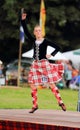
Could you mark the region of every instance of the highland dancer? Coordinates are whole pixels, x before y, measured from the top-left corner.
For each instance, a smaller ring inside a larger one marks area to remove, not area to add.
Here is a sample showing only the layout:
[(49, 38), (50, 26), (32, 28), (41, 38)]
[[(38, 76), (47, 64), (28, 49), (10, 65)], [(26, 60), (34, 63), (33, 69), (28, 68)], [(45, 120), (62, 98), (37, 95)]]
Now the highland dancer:
[[(28, 14), (24, 13), (22, 15), (21, 23), (23, 27), (25, 33), (28, 38), (34, 45), (34, 52), (33, 56), (34, 60), (31, 67), (28, 77), (28, 82), (31, 88), (31, 92), (32, 98), (33, 106), (30, 112), (28, 113), (33, 113), (38, 109), (37, 96), (37, 86), (47, 84), (49, 84), (49, 86), (52, 92), (55, 96), (58, 102), (58, 105), (63, 109), (61, 110), (66, 111), (66, 108), (63, 102), (59, 92), (58, 88), (57, 88), (55, 83), (59, 82), (62, 78), (64, 72), (64, 68), (63, 64), (55, 64), (49, 63), (48, 58), (52, 57), (51, 56), (52, 54), (52, 56), (56, 55), (59, 50), (60, 50), (59, 46), (47, 39), (43, 37), (41, 27), (38, 25), (37, 24), (34, 28), (34, 36), (36, 37), (34, 37), (30, 34), (26, 25), (26, 21), (27, 15)], [(46, 54), (47, 50), (47, 47), (50, 46), (54, 48), (56, 49), (50, 54)]]

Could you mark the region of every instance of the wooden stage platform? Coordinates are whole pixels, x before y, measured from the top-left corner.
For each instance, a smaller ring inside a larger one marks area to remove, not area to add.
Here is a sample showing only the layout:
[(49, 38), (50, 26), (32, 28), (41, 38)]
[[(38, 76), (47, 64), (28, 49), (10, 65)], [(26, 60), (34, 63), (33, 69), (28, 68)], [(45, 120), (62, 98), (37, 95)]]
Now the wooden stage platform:
[(61, 110), (46, 110), (38, 109), (35, 113), (31, 114), (28, 109), (0, 109), (0, 130), (80, 130), (80, 112), (76, 112), (68, 111), (65, 112)]

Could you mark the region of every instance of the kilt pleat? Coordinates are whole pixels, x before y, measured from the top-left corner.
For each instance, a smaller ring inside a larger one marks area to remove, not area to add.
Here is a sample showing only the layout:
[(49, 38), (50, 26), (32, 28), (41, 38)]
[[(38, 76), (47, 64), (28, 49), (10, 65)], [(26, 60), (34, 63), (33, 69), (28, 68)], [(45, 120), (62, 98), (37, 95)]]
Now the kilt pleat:
[(49, 63), (49, 61), (45, 59), (41, 60), (38, 61), (34, 60), (30, 69), (30, 71), (28, 77), (28, 82), (33, 84), (36, 85), (43, 85), (45, 83), (55, 83), (59, 82), (62, 78), (64, 71), (64, 66), (61, 62), (61, 64), (57, 64)]

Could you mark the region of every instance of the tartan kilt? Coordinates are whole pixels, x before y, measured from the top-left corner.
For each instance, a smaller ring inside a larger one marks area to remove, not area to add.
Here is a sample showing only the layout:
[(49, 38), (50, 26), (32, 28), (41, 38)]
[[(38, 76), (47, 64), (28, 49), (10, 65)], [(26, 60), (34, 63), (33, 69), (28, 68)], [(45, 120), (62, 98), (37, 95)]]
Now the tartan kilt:
[(30, 71), (28, 77), (28, 83), (30, 83), (36, 85), (42, 85), (46, 83), (55, 83), (59, 82), (62, 78), (64, 71), (64, 66), (61, 62), (61, 64), (57, 64), (49, 63), (49, 61), (45, 59), (43, 59), (38, 61), (34, 60), (30, 69)]

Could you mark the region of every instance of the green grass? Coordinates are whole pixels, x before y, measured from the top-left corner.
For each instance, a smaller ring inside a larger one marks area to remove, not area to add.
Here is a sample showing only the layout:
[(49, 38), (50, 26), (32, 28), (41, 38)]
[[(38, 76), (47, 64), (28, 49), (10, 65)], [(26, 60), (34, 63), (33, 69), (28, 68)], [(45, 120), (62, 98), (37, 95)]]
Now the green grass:
[[(32, 106), (32, 104), (31, 91), (29, 87), (0, 87), (0, 109), (30, 109)], [(39, 108), (42, 109), (47, 109), (60, 110), (62, 109), (58, 106), (56, 98), (55, 98), (50, 89), (38, 89), (38, 100)], [(61, 95), (61, 96), (63, 100), (66, 105), (67, 109), (67, 111), (77, 111), (78, 94), (78, 91), (75, 90), (65, 89), (61, 89), (59, 90)]]

